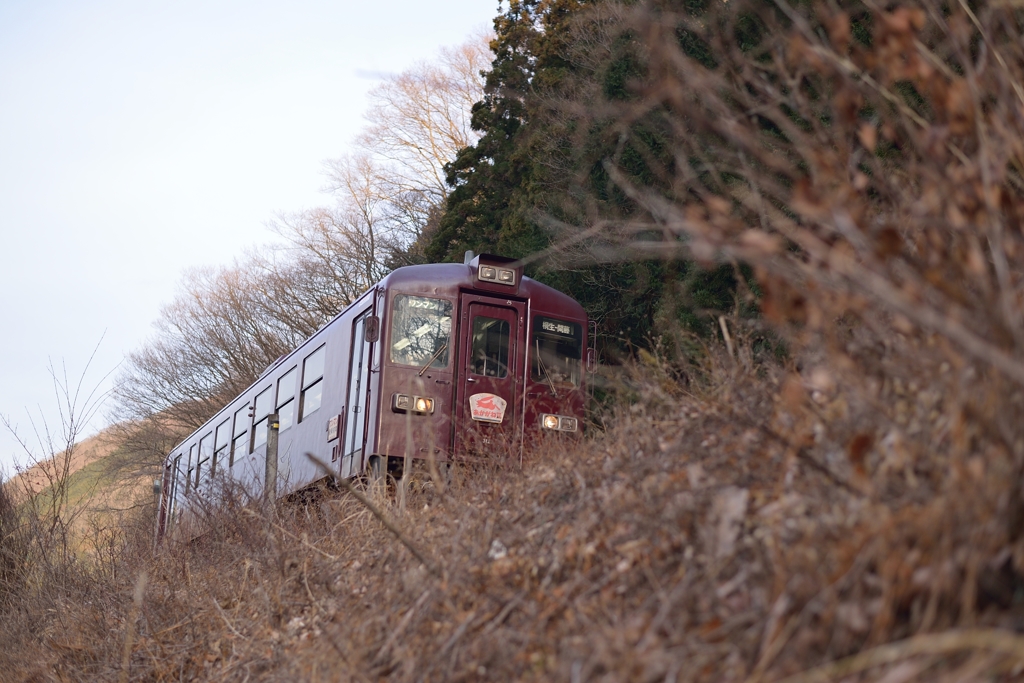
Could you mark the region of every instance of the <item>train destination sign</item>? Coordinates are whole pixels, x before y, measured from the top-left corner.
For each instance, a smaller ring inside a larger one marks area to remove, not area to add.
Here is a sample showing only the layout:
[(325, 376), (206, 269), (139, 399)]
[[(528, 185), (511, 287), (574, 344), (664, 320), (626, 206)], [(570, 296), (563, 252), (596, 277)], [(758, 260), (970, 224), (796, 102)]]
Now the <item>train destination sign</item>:
[(575, 338), (577, 336), (576, 325), (564, 321), (548, 318), (538, 316), (537, 320), (542, 331), (546, 333)]

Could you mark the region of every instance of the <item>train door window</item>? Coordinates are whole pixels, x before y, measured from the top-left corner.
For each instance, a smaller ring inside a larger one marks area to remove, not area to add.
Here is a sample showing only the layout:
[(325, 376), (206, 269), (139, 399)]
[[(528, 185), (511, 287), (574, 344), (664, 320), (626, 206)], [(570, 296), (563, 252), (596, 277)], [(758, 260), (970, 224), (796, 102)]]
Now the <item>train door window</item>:
[(236, 460), (245, 455), (247, 444), (248, 446), (249, 422), (247, 412), (250, 406), (246, 405), (235, 411), (234, 418), (233, 440), (232, 441), (230, 461), (229, 466), (233, 466)]
[(186, 496), (190, 492), (193, 482), (193, 473), (195, 469), (195, 460), (196, 444), (190, 445), (187, 466), (186, 485), (185, 492)]
[(534, 320), (534, 327), (530, 353), (531, 359), (531, 380), (548, 385), (554, 392), (558, 389), (571, 389), (580, 386), (582, 349), (582, 324), (538, 316)]
[(228, 448), (230, 441), (230, 418), (223, 421), (216, 429), (214, 451), (210, 475), (215, 477), (218, 465), (223, 467), (225, 456), (228, 456)]
[(424, 366), (439, 368), (447, 367), (450, 355), (450, 339), (452, 316), (452, 302), (440, 299), (406, 295), (395, 296), (392, 324), (390, 357), (392, 362), (403, 365)]
[[(198, 459), (195, 470), (195, 485), (198, 486), (201, 480), (202, 475), (213, 455), (213, 432), (206, 434), (201, 440), (199, 444)], [(211, 476), (208, 473), (207, 477)]]
[(279, 430), (283, 432), (291, 426), (293, 422), (294, 412), (295, 407), (294, 402), (296, 390), (297, 367), (294, 367), (283, 376), (280, 379), (278, 383), (277, 404), (277, 412), (279, 416)]
[(365, 432), (365, 411), (367, 386), (368, 382), (371, 345), (365, 338), (365, 329), (366, 321), (371, 311), (367, 310), (355, 320), (353, 328), (351, 365), (350, 366), (348, 399), (346, 405), (347, 414), (344, 456), (352, 456), (361, 454)]
[(476, 316), (473, 321), (473, 325), (471, 372), (477, 375), (504, 378), (508, 373), (508, 366), (510, 327), (508, 321), (482, 316)]
[(305, 359), (303, 363), (302, 388), (299, 399), (299, 422), (319, 408), (322, 401), (324, 367), (325, 369), (325, 346), (322, 345)]
[(267, 437), (267, 419), (273, 407), (273, 385), (258, 394), (255, 400), (255, 408), (253, 414), (253, 421), (252, 444), (249, 451), (252, 452), (258, 447), (266, 443)]
[(180, 482), (184, 475), (181, 469), (181, 461), (184, 454), (178, 454), (173, 461), (171, 483), (171, 489), (169, 493), (169, 497), (170, 503), (168, 507), (171, 515), (175, 513), (178, 507), (178, 494), (180, 487)]

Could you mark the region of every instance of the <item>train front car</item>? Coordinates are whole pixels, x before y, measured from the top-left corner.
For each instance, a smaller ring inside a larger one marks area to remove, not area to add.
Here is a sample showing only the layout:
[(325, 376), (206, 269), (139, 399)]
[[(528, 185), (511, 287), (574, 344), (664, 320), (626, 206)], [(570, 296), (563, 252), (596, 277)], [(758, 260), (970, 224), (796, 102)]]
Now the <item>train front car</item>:
[(419, 265), (400, 268), (383, 279), (293, 351), (278, 359), (250, 386), (183, 441), (166, 458), (156, 536), (172, 533), (188, 538), (202, 532), (204, 513), (217, 504), (229, 487), (238, 487), (253, 496), (286, 496), (324, 477), (326, 465), (336, 477), (350, 478), (399, 466), (406, 457), (435, 460), (521, 458), (524, 444), (543, 435), (580, 435), (585, 405), (584, 362), (587, 355), (587, 320), (582, 307), (568, 296), (522, 275), (522, 267), (510, 259), (482, 254), (467, 263)]
[(587, 345), (587, 318), (581, 306), (570, 297), (522, 275), (522, 268), (512, 259), (483, 254), (464, 264), (441, 264), (398, 269), (380, 283), (387, 296), (382, 321), (383, 371), (377, 452), (379, 456), (470, 460), (521, 457), (524, 443), (543, 434), (581, 434), (585, 406), (584, 363)]

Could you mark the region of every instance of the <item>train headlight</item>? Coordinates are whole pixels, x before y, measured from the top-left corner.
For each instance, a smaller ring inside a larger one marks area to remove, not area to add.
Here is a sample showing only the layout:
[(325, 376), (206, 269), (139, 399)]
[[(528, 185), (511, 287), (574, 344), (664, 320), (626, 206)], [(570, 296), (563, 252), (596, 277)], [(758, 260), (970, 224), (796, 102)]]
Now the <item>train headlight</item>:
[(506, 285), (515, 286), (516, 282), (516, 271), (513, 269), (500, 268), (493, 266), (480, 265), (477, 272), (478, 279), (482, 281), (491, 282)]
[(435, 402), (433, 398), (408, 395), (404, 394), (394, 394), (392, 401), (392, 408), (394, 412), (413, 412), (423, 414), (431, 414), (434, 412)]
[(574, 417), (563, 416), (551, 414), (543, 414), (541, 420), (542, 426), (546, 429), (560, 431), (575, 432), (578, 428), (578, 420)]

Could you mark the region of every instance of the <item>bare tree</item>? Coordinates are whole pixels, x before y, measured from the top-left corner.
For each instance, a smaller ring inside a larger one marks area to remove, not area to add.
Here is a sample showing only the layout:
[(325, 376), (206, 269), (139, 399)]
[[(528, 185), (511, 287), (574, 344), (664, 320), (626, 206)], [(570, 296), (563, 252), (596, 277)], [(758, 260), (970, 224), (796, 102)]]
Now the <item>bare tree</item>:
[(138, 419), (160, 413), (185, 427), (196, 428), (228, 398), (243, 390), (269, 364), (301, 338), (301, 333), (266, 315), (265, 274), (258, 259), (251, 255), (231, 267), (218, 269), (195, 269), (188, 272), (179, 296), (164, 309), (155, 324), (156, 332), (149, 344), (140, 350), (129, 354), (116, 389), (123, 419)]
[(456, 47), (442, 49), (436, 60), (422, 63), (387, 79), (370, 92), (371, 105), (366, 115), (368, 125), (356, 141), (363, 154), (355, 157), (344, 157), (326, 162), (328, 189), (332, 191), (343, 213), (356, 210), (367, 223), (371, 217), (378, 226), (377, 234), (385, 236), (384, 251), (388, 253), (388, 261), (400, 265), (407, 261), (402, 255), (433, 222), (449, 195), (443, 167), (454, 159), (460, 150), (474, 143), (480, 137), (470, 126), (472, 107), (483, 94), (483, 70), (490, 65), (489, 34), (481, 34)]
[(422, 63), (386, 80), (370, 92), (371, 106), (366, 115), (369, 125), (358, 138), (358, 145), (381, 162), (382, 182), (398, 191), (420, 193), (433, 204), (443, 202), (448, 194), (443, 168), (460, 150), (476, 141), (479, 136), (470, 126), (472, 105), (482, 96), (482, 71), (489, 65), (490, 55), (487, 45), (490, 35), (479, 35), (457, 47), (442, 49), (436, 61)]
[(270, 226), (290, 243), (293, 259), (313, 268), (329, 281), (333, 293), (343, 305), (351, 302), (387, 272), (384, 264), (387, 256), (407, 241), (408, 236), (402, 227), (388, 220), (384, 206), (388, 200), (380, 185), (378, 168), (370, 157), (362, 155), (355, 157), (345, 157), (333, 162), (334, 193), (338, 201), (336, 207), (311, 209), (300, 213), (281, 216)]
[(170, 444), (194, 429), (257, 378), (268, 365), (317, 330), (395, 266), (411, 262), (410, 249), (436, 217), (447, 196), (443, 167), (476, 138), (469, 125), (471, 108), (482, 92), (481, 70), (488, 64), (487, 36), (481, 35), (458, 47), (442, 50), (436, 62), (422, 63), (381, 83), (372, 93), (367, 129), (357, 142), (362, 151), (327, 162), (328, 187), (335, 205), (279, 215), (270, 225), (287, 243), (253, 250), (227, 268), (189, 270), (177, 298), (161, 312), (152, 340), (129, 356), (117, 383), (115, 419), (123, 425), (126, 444), (155, 463)]

